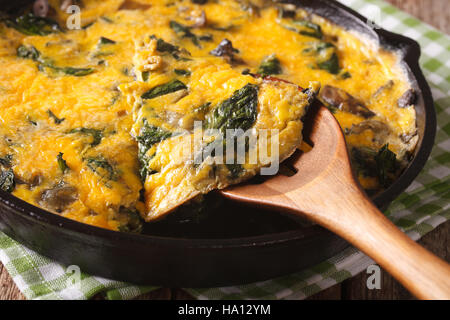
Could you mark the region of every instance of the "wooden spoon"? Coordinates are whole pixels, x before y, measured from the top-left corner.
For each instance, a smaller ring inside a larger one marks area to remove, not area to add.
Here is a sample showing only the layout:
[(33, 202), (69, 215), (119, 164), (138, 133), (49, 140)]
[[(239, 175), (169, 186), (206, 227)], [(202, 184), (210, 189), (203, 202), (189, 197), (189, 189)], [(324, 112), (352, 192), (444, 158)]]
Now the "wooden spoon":
[(221, 191), (224, 196), (230, 199), (249, 204), (281, 210), (308, 218), (337, 234), (371, 257), (416, 296), (421, 299), (450, 299), (450, 265), (437, 257), (413, 241), (388, 220), (375, 206), (367, 196), (357, 181), (352, 170), (343, 133), (337, 121), (327, 108), (320, 106), (312, 116), (310, 139), (314, 146), (310, 152), (295, 155), (290, 160), (297, 173), (290, 177), (279, 174), (271, 177), (261, 184), (245, 184), (233, 186)]

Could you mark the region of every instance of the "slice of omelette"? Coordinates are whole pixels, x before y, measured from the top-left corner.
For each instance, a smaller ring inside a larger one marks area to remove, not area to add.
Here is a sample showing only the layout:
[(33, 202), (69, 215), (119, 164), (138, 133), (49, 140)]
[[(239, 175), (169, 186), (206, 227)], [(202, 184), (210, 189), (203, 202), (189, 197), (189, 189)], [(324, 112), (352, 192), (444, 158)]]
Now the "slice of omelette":
[[(163, 55), (158, 49), (158, 39), (154, 38), (139, 44), (135, 60), (134, 71), (138, 80), (118, 87), (134, 107), (135, 123), (131, 132), (139, 146), (140, 173), (144, 182), (145, 198), (145, 221), (151, 221), (160, 218), (194, 197), (244, 181), (259, 173), (262, 168), (283, 160), (291, 155), (302, 141), (302, 118), (319, 89), (319, 83), (311, 83), (309, 88), (304, 90), (297, 85), (268, 77), (264, 78), (253, 75), (244, 75), (234, 69), (221, 58), (205, 57), (182, 60), (172, 55)], [(164, 72), (164, 65), (189, 72), (189, 76)], [(152, 71), (158, 69), (158, 73)]]

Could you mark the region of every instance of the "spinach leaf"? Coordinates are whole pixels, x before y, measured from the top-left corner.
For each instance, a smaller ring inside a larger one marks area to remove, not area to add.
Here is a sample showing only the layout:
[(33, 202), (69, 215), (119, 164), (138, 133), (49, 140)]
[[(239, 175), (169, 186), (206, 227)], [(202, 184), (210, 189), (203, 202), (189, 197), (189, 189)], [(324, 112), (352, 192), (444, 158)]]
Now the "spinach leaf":
[[(207, 114), (205, 121), (205, 128), (210, 129), (219, 129), (224, 138), (228, 129), (242, 129), (244, 132), (252, 127), (256, 120), (257, 115), (258, 93), (258, 86), (253, 84), (248, 84), (240, 89), (235, 91), (231, 97), (222, 102)], [(227, 137), (227, 139), (219, 139), (212, 142), (203, 147), (201, 153), (194, 157), (194, 163), (198, 165), (205, 154), (215, 155), (210, 152), (217, 148), (219, 143), (224, 148), (229, 138), (237, 139), (240, 133), (235, 133), (234, 137)], [(235, 179), (239, 177), (244, 170), (241, 164), (234, 163), (225, 165), (230, 173), (230, 179)], [(209, 109), (209, 103), (206, 107)]]
[(321, 28), (320, 25), (318, 25), (309, 21), (303, 20), (294, 20), (293, 23), (298, 26), (299, 26), (296, 31), (301, 34), (306, 36), (313, 37), (318, 39), (322, 39), (323, 37), (323, 33)]
[(208, 24), (208, 26), (207, 27), (213, 30), (225, 32), (227, 32), (239, 27), (239, 26), (231, 24), (227, 26), (221, 26), (213, 24)]
[(145, 71), (143, 72), (142, 73), (142, 78), (144, 82), (147, 82), (149, 78), (150, 74), (150, 73), (149, 71)]
[(105, 22), (111, 24), (115, 22), (111, 19), (105, 16), (101, 16), (100, 19)]
[(119, 226), (119, 231), (121, 232), (134, 233), (141, 233), (143, 227), (143, 223), (138, 212), (137, 211), (125, 208), (120, 208), (120, 210), (119, 214), (122, 215), (126, 215), (127, 217), (127, 223)]
[(202, 115), (203, 116), (209, 111), (211, 104), (212, 103), (208, 102), (193, 109), (193, 112), (198, 115)]
[(84, 68), (64, 67), (58, 67), (48, 64), (47, 63), (46, 67), (50, 68), (59, 73), (64, 73), (62, 74), (77, 76), (84, 76), (92, 73), (96, 70), (92, 68)]
[(95, 24), (95, 22), (91, 22), (81, 27), (84, 31), (85, 30), (89, 28), (93, 25)]
[(242, 70), (241, 74), (244, 75), (252, 75), (253, 77), (253, 74), (252, 74), (250, 69), (248, 68), (246, 68)]
[(141, 151), (145, 154), (153, 145), (162, 141), (170, 137), (172, 134), (171, 132), (159, 127), (154, 126), (148, 123), (147, 119), (143, 118), (143, 125), (140, 130), (137, 140), (142, 147)]
[(351, 153), (353, 163), (356, 171), (364, 176), (375, 177), (377, 176), (377, 166), (375, 160), (375, 156), (377, 155), (377, 151), (367, 147), (353, 147)]
[(40, 52), (36, 48), (32, 46), (28, 47), (22, 45), (17, 48), (17, 56), (21, 58), (28, 59), (38, 62), (38, 70), (43, 71), (45, 67), (51, 69), (58, 73), (62, 73), (67, 75), (80, 76), (84, 76), (90, 74), (96, 70), (92, 68), (85, 68), (63, 67), (59, 67), (55, 66), (47, 59), (43, 58)]
[(143, 118), (143, 125), (140, 130), (139, 134), (136, 139), (138, 142), (138, 158), (140, 162), (140, 174), (143, 181), (145, 181), (146, 177), (150, 174), (155, 172), (150, 172), (147, 167), (148, 167), (148, 162), (151, 160), (152, 156), (147, 155), (148, 150), (155, 144), (160, 142), (172, 136), (171, 132), (159, 127), (154, 126), (148, 123), (147, 119)]
[(397, 169), (397, 159), (395, 153), (389, 150), (389, 144), (386, 144), (380, 149), (375, 157), (375, 159), (377, 166), (377, 173), (380, 183), (384, 187), (388, 187), (392, 180), (389, 178), (389, 174), (394, 174)]
[(157, 40), (157, 45), (156, 47), (157, 51), (161, 52), (165, 52), (170, 53), (178, 52), (180, 49), (179, 47), (167, 42), (162, 39), (158, 38), (154, 35), (153, 35), (149, 38)]
[(352, 78), (352, 76), (350, 72), (346, 71), (344, 72), (343, 72), (339, 75), (340, 79), (344, 79), (343, 80), (347, 79)]
[(26, 35), (38, 35), (43, 36), (53, 33), (62, 31), (57, 22), (51, 19), (43, 17), (38, 17), (31, 13), (29, 13), (18, 17), (13, 20), (8, 19), (5, 22), (7, 26), (13, 28), (22, 33)]
[(188, 70), (180, 69), (174, 69), (175, 74), (183, 76), (190, 76), (191, 74), (192, 73)]
[(331, 48), (335, 48), (334, 44), (333, 44), (329, 42), (317, 41), (319, 42), (313, 42), (311, 43), (311, 47), (305, 48), (302, 53), (307, 55), (309, 54), (316, 55), (321, 53)]
[[(110, 107), (114, 105), (121, 97), (121, 95), (120, 91), (114, 91), (109, 105), (108, 107)], [(147, 78), (148, 80), (148, 77)]]
[(103, 137), (103, 133), (102, 130), (101, 130), (90, 128), (80, 127), (82, 128), (76, 128), (69, 131), (68, 133), (78, 133), (83, 134), (89, 136), (93, 137), (92, 138), (91, 146), (93, 147), (99, 144), (100, 144), (101, 141)]
[(193, 36), (191, 34), (190, 28), (187, 27), (177, 22), (172, 20), (171, 22), (170, 20), (170, 27), (175, 33), (179, 34), (183, 37), (189, 37)]
[(48, 108), (47, 112), (49, 116), (50, 117), (54, 119), (55, 124), (60, 124), (66, 119), (64, 118), (59, 118), (49, 109)]
[(373, 177), (377, 177), (382, 187), (388, 187), (393, 180), (389, 177), (394, 175), (398, 168), (396, 154), (389, 150), (388, 143), (377, 151), (370, 148), (365, 147), (353, 148), (351, 153), (353, 162), (357, 171), (365, 176)]
[(154, 35), (153, 35), (149, 38), (157, 40), (157, 47), (156, 45), (157, 51), (158, 51), (162, 53), (168, 53), (172, 55), (176, 60), (181, 60), (186, 61), (191, 60), (185, 56), (187, 56), (191, 55), (190, 54), (187, 50), (183, 49), (183, 50), (179, 47), (172, 44), (163, 40), (163, 39), (158, 38)]
[(97, 157), (92, 157), (85, 159), (87, 164), (88, 168), (98, 175), (103, 179), (115, 181), (117, 180), (118, 176), (117, 172), (115, 171), (113, 167), (106, 159), (101, 156)]
[(253, 126), (257, 116), (258, 92), (258, 86), (253, 84), (248, 84), (240, 89), (235, 91), (231, 97), (222, 102), (209, 113), (206, 118), (205, 123), (206, 128), (221, 130), (222, 134), (226, 134), (226, 129), (241, 129), (245, 131)]
[(339, 60), (337, 53), (337, 49), (332, 43), (326, 42), (316, 42), (310, 47), (303, 50), (303, 54), (308, 55), (313, 55), (317, 57), (316, 60), (316, 68), (328, 71), (329, 73), (337, 75), (340, 71)]
[(272, 55), (263, 60), (257, 72), (261, 77), (266, 77), (266, 76), (279, 74), (282, 72), (280, 62), (276, 57), (275, 55)]
[(101, 37), (99, 40), (98, 44), (101, 45), (111, 44), (115, 44), (116, 42), (113, 40), (109, 39), (105, 37)]
[(338, 74), (340, 70), (338, 57), (336, 53), (333, 53), (328, 60), (320, 61), (317, 62), (317, 65), (319, 69), (325, 70), (332, 74)]
[(205, 34), (198, 37), (198, 39), (202, 41), (211, 42), (214, 40), (213, 35), (209, 34)]
[(14, 190), (15, 184), (15, 178), (14, 173), (12, 169), (11, 169), (1, 172), (0, 177), (0, 189), (6, 192), (11, 192)]
[(191, 32), (190, 28), (172, 20), (171, 22), (170, 20), (170, 28), (178, 35), (183, 38), (190, 38), (194, 45), (198, 47), (201, 47), (198, 38), (195, 34)]
[(57, 156), (57, 160), (58, 166), (64, 175), (64, 173), (70, 168), (67, 165), (66, 161), (63, 158), (63, 153), (59, 152), (59, 154)]
[(0, 165), (2, 165), (6, 167), (10, 167), (12, 163), (12, 160), (13, 156), (9, 154), (7, 155), (3, 156), (5, 157), (0, 157)]
[(173, 80), (167, 83), (159, 85), (149, 90), (142, 95), (142, 99), (151, 99), (164, 95), (175, 92), (180, 90), (187, 89), (186, 85), (182, 82), (176, 79)]
[(38, 61), (40, 57), (40, 53), (34, 46), (28, 47), (22, 45), (18, 47), (17, 52), (17, 56), (21, 58), (28, 59), (30, 59), (34, 61)]

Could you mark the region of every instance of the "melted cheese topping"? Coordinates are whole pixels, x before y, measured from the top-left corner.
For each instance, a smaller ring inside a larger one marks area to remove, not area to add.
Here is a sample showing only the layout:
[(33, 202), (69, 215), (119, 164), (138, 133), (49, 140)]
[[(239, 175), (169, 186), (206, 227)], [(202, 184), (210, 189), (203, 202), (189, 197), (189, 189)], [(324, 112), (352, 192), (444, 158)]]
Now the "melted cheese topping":
[[(189, 1), (149, 0), (111, 0), (101, 1), (85, 0), (81, 9), (82, 29), (51, 33), (47, 35), (26, 35), (9, 26), (0, 25), (0, 159), (11, 157), (11, 163), (0, 162), (3, 172), (13, 170), (15, 181), (14, 195), (28, 202), (79, 221), (114, 230), (134, 224), (135, 211), (147, 220), (159, 218), (183, 202), (200, 194), (248, 179), (269, 163), (243, 164), (238, 176), (230, 179), (230, 168), (224, 165), (214, 166), (204, 163), (197, 166), (175, 155), (195, 133), (194, 121), (209, 119), (219, 105), (248, 84), (258, 86), (257, 117), (250, 127), (254, 129), (279, 129), (280, 157), (286, 158), (301, 141), (301, 118), (308, 104), (307, 94), (299, 91), (297, 86), (275, 81), (263, 81), (253, 74), (261, 71), (261, 62), (275, 55), (281, 70), (275, 76), (305, 88), (314, 82), (344, 90), (372, 113), (370, 117), (346, 111), (340, 103), (331, 106), (346, 135), (349, 150), (370, 149), (373, 154), (385, 146), (397, 155), (397, 161), (404, 161), (417, 143), (414, 105), (398, 107), (398, 101), (410, 87), (395, 53), (384, 50), (318, 17), (311, 17), (301, 10), (294, 16), (279, 17), (280, 11), (272, 5), (258, 10), (239, 1), (228, 0), (208, 1), (202, 6)], [(153, 129), (160, 128), (161, 139), (139, 152), (144, 123)], [(361, 169), (359, 179), (366, 189), (380, 190), (380, 178)], [(181, 89), (146, 99), (147, 93), (176, 79)], [(70, 16), (60, 8), (58, 0), (49, 2), (55, 12), (53, 17), (63, 27)], [(226, 54), (211, 54), (225, 38), (231, 42), (232, 50)], [(316, 29), (296, 23), (298, 19), (320, 27), (320, 37)], [(377, 156), (367, 165), (379, 164)], [(182, 129), (190, 134), (177, 135)], [(140, 172), (147, 171), (142, 182)], [(141, 189), (145, 188), (145, 197), (141, 198)], [(316, 83), (311, 90), (318, 90)]]

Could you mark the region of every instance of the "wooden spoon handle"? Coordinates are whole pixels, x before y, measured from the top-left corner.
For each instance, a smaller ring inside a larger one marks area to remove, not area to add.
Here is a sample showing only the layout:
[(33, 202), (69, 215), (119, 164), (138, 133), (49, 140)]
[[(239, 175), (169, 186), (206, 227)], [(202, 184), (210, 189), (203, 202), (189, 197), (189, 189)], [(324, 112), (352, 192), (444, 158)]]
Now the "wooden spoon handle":
[(329, 198), (324, 197), (328, 208), (310, 217), (342, 237), (367, 254), (392, 275), (417, 297), (421, 299), (450, 299), (450, 265), (425, 249), (412, 240), (402, 232), (379, 211), (360, 189), (355, 188), (349, 193), (344, 191), (338, 194), (341, 198), (335, 201)]
[[(419, 298), (424, 299), (450, 299), (450, 266), (445, 262), (428, 251), (409, 238), (388, 220), (371, 202), (366, 199), (362, 199), (361, 202), (353, 203), (350, 210), (365, 210), (368, 214), (364, 215), (364, 222), (357, 227), (360, 229), (349, 227), (355, 231), (347, 231), (348, 239), (369, 255), (398, 280), (408, 289)], [(362, 232), (365, 236), (361, 237)]]

